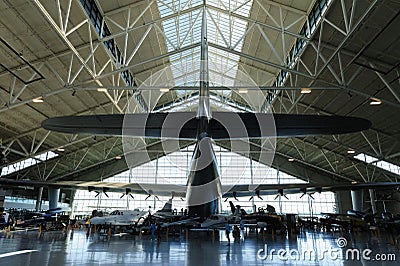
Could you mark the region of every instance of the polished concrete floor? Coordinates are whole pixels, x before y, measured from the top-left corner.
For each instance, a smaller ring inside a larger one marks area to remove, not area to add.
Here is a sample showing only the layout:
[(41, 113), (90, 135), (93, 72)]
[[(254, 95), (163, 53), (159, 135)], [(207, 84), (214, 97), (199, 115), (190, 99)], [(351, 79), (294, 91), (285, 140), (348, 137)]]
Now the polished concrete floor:
[[(223, 231), (214, 234), (203, 232), (190, 232), (179, 237), (167, 237), (163, 235), (160, 243), (148, 236), (114, 235), (109, 238), (97, 234), (87, 236), (85, 231), (76, 230), (61, 232), (44, 232), (40, 234), (36, 231), (0, 233), (0, 265), (117, 265), (221, 265), (354, 265), (400, 265), (400, 252), (395, 247), (389, 236), (383, 232), (378, 236), (365, 233), (350, 234), (346, 233), (321, 233), (307, 232), (298, 235), (289, 240), (285, 237), (257, 234), (250, 232), (242, 243), (235, 243), (232, 239), (229, 246)], [(377, 260), (385, 257), (388, 261)], [(357, 251), (361, 259), (357, 260)], [(265, 248), (268, 252), (265, 258)]]

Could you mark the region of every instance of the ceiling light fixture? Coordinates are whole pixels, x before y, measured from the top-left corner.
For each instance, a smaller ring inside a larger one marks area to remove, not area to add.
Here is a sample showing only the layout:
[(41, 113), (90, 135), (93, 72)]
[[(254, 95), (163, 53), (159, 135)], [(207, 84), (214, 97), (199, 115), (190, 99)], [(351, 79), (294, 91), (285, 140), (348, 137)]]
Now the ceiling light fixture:
[(105, 88), (98, 88), (97, 91), (100, 92), (107, 92), (107, 89)]
[(356, 151), (352, 149), (350, 149), (346, 152), (349, 154), (355, 154)]
[(381, 105), (382, 103), (382, 101), (381, 100), (377, 98), (371, 97), (370, 100), (371, 100), (369, 104), (373, 106), (376, 105)]
[(56, 149), (58, 150), (56, 151), (63, 152), (65, 151), (65, 149), (61, 147)]
[(289, 158), (288, 161), (291, 162), (295, 161), (295, 159), (293, 158)]
[(248, 93), (248, 89), (239, 89), (238, 92), (240, 94), (244, 94)]
[(310, 94), (312, 92), (310, 88), (302, 88), (300, 92), (302, 94)]
[(42, 97), (37, 97), (39, 98), (34, 98), (32, 101), (32, 102), (37, 103), (43, 103), (44, 101)]
[(160, 92), (169, 92), (170, 89), (168, 88), (160, 88)]
[(116, 155), (115, 159), (119, 160), (123, 158), (121, 156), (117, 156)]

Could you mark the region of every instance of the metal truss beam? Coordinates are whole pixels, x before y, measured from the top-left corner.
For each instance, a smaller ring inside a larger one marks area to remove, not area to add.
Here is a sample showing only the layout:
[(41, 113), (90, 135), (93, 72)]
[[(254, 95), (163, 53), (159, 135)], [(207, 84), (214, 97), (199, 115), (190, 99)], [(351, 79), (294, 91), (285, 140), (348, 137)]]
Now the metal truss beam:
[(152, 58), (147, 59), (141, 62), (140, 62), (123, 67), (117, 70), (112, 71), (98, 76), (93, 79), (86, 80), (79, 84), (86, 84), (91, 82), (94, 80), (100, 80), (127, 70), (129, 70), (142, 65), (167, 58), (171, 56), (194, 48), (199, 47), (200, 43), (194, 43), (196, 44), (189, 45), (173, 51), (166, 53), (162, 55), (156, 56)]
[[(316, 113), (324, 115), (336, 115), (333, 113), (331, 113), (324, 110), (318, 108), (309, 104), (304, 103), (300, 101), (299, 100), (296, 104), (307, 109), (311, 109), (315, 111)], [(373, 132), (378, 136), (382, 135), (383, 136), (387, 138), (389, 138), (395, 143), (399, 143), (399, 140), (392, 136), (373, 127), (368, 130)], [(347, 150), (353, 147), (343, 144), (340, 144), (339, 142), (335, 142), (335, 145), (341, 145), (343, 149)], [(326, 141), (332, 141), (327, 138), (323, 136), (318, 137)], [(285, 98), (290, 101), (290, 99), (286, 96), (281, 95), (284, 99)], [(383, 156), (383, 157), (379, 158), (384, 160), (387, 158)], [(368, 155), (368, 152), (364, 152), (367, 153)]]
[(314, 79), (314, 77), (306, 73), (303, 73), (293, 69), (277, 64), (273, 62), (256, 57), (228, 48), (211, 42), (209, 42), (209, 46), (214, 48), (240, 56), (243, 58), (249, 59), (256, 62), (276, 68), (291, 73), (311, 79)]
[[(91, 35), (92, 32), (90, 26), (88, 19), (84, 20), (73, 28), (67, 32), (67, 19), (64, 25), (63, 22), (62, 15), (60, 3), (58, 1), (58, 7), (59, 11), (58, 15), (59, 22), (57, 23), (44, 6), (40, 2), (39, 0), (34, 0), (33, 2), (52, 27), (55, 30), (62, 40), (72, 52), (73, 56), (78, 60), (80, 64), (80, 68), (75, 74), (72, 79), (68, 80), (68, 83), (73, 83), (83, 69), (93, 78), (96, 77), (95, 63), (94, 59), (95, 55), (95, 52), (100, 45), (93, 46)], [(90, 39), (90, 44), (91, 52), (88, 57), (84, 59), (72, 43), (68, 38), (71, 32), (73, 32), (84, 25), (84, 24), (88, 24), (88, 32)], [(106, 91), (106, 95), (114, 105), (117, 110), (122, 113), (122, 109), (118, 105)], [(89, 67), (88, 62), (92, 58), (92, 67)], [(97, 80), (94, 81), (100, 86), (102, 86), (101, 82)], [(74, 59), (71, 56), (71, 66)], [(72, 68), (70, 67), (69, 78), (71, 73)], [(69, 10), (67, 12), (66, 20), (69, 13)], [(68, 9), (72, 8), (69, 4)]]
[[(336, 47), (336, 49), (326, 61), (316, 74), (316, 78), (318, 78), (324, 71), (332, 61), (337, 55), (350, 38), (352, 37), (354, 32), (360, 27), (369, 16), (376, 6), (376, 5), (381, 2), (378, 0), (376, 0), (371, 3), (370, 4), (366, 10), (360, 17), (356, 24), (347, 32), (345, 36), (341, 41)], [(344, 13), (348, 11), (343, 9), (346, 7), (344, 5), (341, 6)]]
[(310, 39), (304, 36), (294, 32), (288, 30), (284, 28), (279, 27), (265, 23), (237, 14), (224, 9), (220, 8), (210, 5), (206, 5), (207, 9), (214, 10), (221, 13), (225, 14), (249, 23), (249, 24), (253, 24), (261, 26), (273, 31), (287, 35), (293, 37), (307, 41), (310, 41)]

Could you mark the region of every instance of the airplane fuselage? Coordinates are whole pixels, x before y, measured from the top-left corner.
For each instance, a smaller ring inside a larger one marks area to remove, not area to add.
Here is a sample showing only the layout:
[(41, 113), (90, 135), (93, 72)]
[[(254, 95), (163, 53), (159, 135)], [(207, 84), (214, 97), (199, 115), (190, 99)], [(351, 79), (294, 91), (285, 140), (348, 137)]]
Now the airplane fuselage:
[(203, 13), (201, 35), (200, 69), (199, 92), (199, 102), (197, 118), (198, 122), (197, 127), (197, 143), (192, 157), (190, 169), (188, 176), (187, 190), (186, 197), (188, 205), (188, 212), (189, 216), (205, 219), (211, 215), (218, 213), (222, 194), (220, 179), (217, 162), (213, 148), (211, 139), (209, 136), (209, 122), (211, 118), (210, 102), (209, 97), (209, 81), (208, 58), (207, 26), (206, 13), (204, 8)]
[(149, 213), (145, 211), (136, 210), (132, 211), (128, 210), (122, 210), (120, 211), (116, 211), (112, 212), (109, 216), (97, 217), (92, 218), (90, 221), (91, 224), (96, 225), (133, 225), (138, 222), (140, 218), (145, 216)]
[(188, 205), (188, 212), (189, 216), (205, 219), (211, 215), (218, 213), (222, 194), (222, 190), (220, 180), (220, 174), (219, 174), (217, 161), (214, 150), (213, 151), (212, 140), (205, 133), (199, 136), (192, 158), (190, 170), (188, 177), (187, 192), (186, 197)]

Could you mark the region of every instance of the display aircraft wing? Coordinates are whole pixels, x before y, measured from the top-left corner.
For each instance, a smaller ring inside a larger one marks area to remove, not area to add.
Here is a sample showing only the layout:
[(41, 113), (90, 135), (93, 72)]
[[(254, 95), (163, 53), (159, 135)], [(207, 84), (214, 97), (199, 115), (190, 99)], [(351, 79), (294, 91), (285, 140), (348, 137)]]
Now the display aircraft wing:
[(86, 190), (98, 192), (119, 192), (126, 193), (128, 190), (130, 194), (135, 194), (165, 196), (169, 196), (173, 195), (177, 197), (185, 197), (186, 193), (186, 186), (182, 185), (165, 184), (137, 183), (126, 183), (110, 182), (88, 181), (57, 181), (53, 182), (49, 181), (27, 180), (17, 180), (0, 178), (0, 187), (16, 187), (20, 186), (29, 187), (54, 187), (75, 190)]
[(231, 197), (256, 196), (281, 194), (283, 197), (283, 194), (309, 193), (322, 192), (333, 191), (331, 192), (340, 191), (345, 191), (365, 189), (385, 190), (386, 189), (398, 189), (400, 186), (400, 182), (369, 182), (371, 183), (341, 184), (325, 184), (327, 185), (319, 184), (300, 183), (284, 184), (271, 184), (249, 185), (245, 185), (243, 184), (231, 186), (229, 190), (225, 190), (223, 185), (223, 191), (226, 191), (223, 196), (224, 198)]
[[(128, 190), (132, 194), (181, 197), (182, 198), (186, 197), (186, 185), (162, 184), (140, 183), (124, 183), (108, 182), (86, 181), (56, 181), (18, 180), (0, 178), (0, 187), (16, 187), (20, 186), (27, 187), (57, 187), (65, 189), (82, 190), (86, 190), (100, 192), (125, 192)], [(378, 190), (393, 189), (398, 189), (400, 186), (400, 182), (373, 182), (369, 183), (345, 184), (315, 184), (303, 183), (281, 184), (272, 184), (250, 185), (246, 184), (230, 185), (222, 185), (223, 198), (232, 197), (255, 196), (282, 194), (311, 193), (315, 192), (356, 190), (365, 189), (374, 189)]]
[[(270, 137), (293, 137), (329, 134), (339, 134), (355, 132), (366, 130), (371, 126), (371, 122), (365, 119), (355, 117), (310, 115), (253, 113), (217, 112), (213, 112), (212, 117), (208, 122), (209, 129), (208, 134), (213, 140), (236, 139), (248, 138), (252, 139)], [(48, 130), (74, 134), (87, 134), (113, 136), (129, 136), (155, 138), (188, 139), (196, 140), (198, 130), (198, 119), (195, 112), (178, 112), (174, 113), (121, 114), (103, 115), (68, 116), (45, 119), (42, 123), (42, 127)]]

